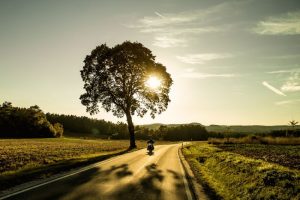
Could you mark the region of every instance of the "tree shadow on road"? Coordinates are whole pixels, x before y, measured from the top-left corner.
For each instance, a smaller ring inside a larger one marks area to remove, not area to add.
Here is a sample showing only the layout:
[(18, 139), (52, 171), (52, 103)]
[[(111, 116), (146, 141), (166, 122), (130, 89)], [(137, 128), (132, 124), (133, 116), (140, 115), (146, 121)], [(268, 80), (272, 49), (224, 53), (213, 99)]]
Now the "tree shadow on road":
[(88, 181), (84, 184), (78, 185), (78, 187), (74, 187), (73, 191), (70, 192), (70, 194), (64, 197), (63, 200), (76, 199), (107, 199), (104, 194), (105, 191), (103, 191), (99, 184), (109, 182), (112, 178), (112, 180), (116, 179), (116, 181), (133, 174), (128, 168), (128, 164), (121, 164), (123, 165), (112, 166), (108, 169), (107, 170), (99, 171), (92, 176), (89, 176), (89, 181)]
[(133, 172), (129, 170), (128, 164), (114, 165), (104, 170), (100, 167), (96, 167), (83, 172), (58, 181), (52, 185), (47, 185), (40, 187), (35, 190), (26, 192), (14, 199), (27, 199), (34, 200), (38, 199), (49, 200), (47, 199), (72, 200), (77, 199), (84, 200), (86, 199), (91, 200), (95, 199), (99, 200), (103, 199), (116, 200), (122, 199), (123, 200), (133, 200), (137, 199), (148, 200), (152, 199), (159, 200), (164, 198), (162, 191), (162, 183), (167, 180), (167, 174), (170, 173), (172, 182), (167, 182), (176, 188), (176, 196), (180, 199), (185, 199), (185, 195), (184, 186), (182, 180), (182, 175), (174, 171), (170, 170), (164, 171), (160, 170), (156, 164), (153, 163), (145, 167), (146, 171), (145, 175), (142, 177), (132, 181), (125, 178), (132, 176)]
[(180, 174), (170, 169), (168, 169), (167, 172), (171, 174), (175, 182), (174, 183), (176, 188), (178, 199), (186, 199), (186, 195), (185, 186), (183, 181), (184, 177)]
[(117, 170), (116, 173), (115, 173), (118, 178), (121, 178), (132, 175), (133, 174), (130, 170), (129, 172), (128, 165), (129, 164), (124, 164), (118, 167), (120, 170)]
[(109, 169), (103, 170), (99, 167), (95, 167), (85, 171), (63, 179), (56, 181), (51, 185), (48, 184), (12, 197), (8, 199), (37, 200), (41, 199), (46, 200), (61, 199), (65, 200), (72, 199), (103, 199), (101, 187), (99, 187), (99, 184), (108, 182), (112, 179), (116, 179), (119, 180), (127, 176), (132, 175), (132, 172), (128, 170), (128, 164), (123, 164), (118, 166), (112, 165)]
[(145, 200), (152, 199), (161, 199), (161, 184), (164, 180), (164, 176), (162, 175), (162, 171), (158, 169), (156, 164), (153, 164), (146, 166), (146, 176), (139, 181), (135, 184), (130, 184), (123, 187), (112, 194), (108, 199), (121, 199), (128, 200), (141, 199)]

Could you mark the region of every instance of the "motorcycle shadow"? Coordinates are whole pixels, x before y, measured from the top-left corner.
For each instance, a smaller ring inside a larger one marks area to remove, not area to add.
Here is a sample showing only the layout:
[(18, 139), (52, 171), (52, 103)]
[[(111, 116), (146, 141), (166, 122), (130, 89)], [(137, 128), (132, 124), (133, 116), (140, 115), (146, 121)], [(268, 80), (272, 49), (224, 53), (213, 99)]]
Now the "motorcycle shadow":
[(147, 155), (151, 156), (155, 153), (152, 151), (151, 152), (149, 151), (148, 150)]

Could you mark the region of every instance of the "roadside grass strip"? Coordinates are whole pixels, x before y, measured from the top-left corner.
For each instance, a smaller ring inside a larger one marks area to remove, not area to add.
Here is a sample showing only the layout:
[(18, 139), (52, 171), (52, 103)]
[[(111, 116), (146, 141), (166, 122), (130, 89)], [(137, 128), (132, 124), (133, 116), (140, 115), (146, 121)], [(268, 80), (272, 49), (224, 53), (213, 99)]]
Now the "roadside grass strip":
[(300, 199), (300, 170), (292, 169), (276, 164), (267, 162), (263, 160), (246, 157), (238, 154), (226, 151), (205, 143), (196, 143), (196, 144), (183, 148), (183, 153), (190, 165), (199, 183), (204, 185), (214, 199), (289, 199), (293, 200)]

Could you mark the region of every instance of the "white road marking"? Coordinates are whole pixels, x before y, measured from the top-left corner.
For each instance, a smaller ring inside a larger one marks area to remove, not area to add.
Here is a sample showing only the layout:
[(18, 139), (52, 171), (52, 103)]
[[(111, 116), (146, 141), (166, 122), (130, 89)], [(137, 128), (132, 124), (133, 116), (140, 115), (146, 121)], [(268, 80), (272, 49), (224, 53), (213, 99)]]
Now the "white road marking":
[[(186, 174), (183, 168), (181, 161), (180, 162), (180, 168), (183, 175), (182, 178), (183, 176), (183, 180), (185, 188), (185, 189), (187, 196), (188, 200), (193, 200), (192, 196), (188, 183), (186, 179)], [(177, 155), (179, 160), (180, 160), (179, 153), (178, 154), (179, 149), (178, 148)]]

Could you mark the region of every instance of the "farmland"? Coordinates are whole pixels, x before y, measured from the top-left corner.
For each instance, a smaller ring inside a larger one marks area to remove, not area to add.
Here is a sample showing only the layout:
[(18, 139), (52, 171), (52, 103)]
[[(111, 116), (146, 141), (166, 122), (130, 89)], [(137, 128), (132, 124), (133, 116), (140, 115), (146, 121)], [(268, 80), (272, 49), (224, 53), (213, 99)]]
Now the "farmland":
[(51, 164), (61, 161), (71, 159), (81, 159), (85, 158), (98, 156), (104, 154), (108, 152), (113, 152), (117, 151), (124, 150), (128, 147), (128, 141), (93, 140), (67, 139), (54, 139), (16, 139), (0, 140), (0, 164), (0, 174), (5, 174), (29, 168), (36, 167), (44, 165)]
[[(129, 143), (127, 140), (87, 140), (83, 139), (57, 138), (51, 138), (47, 139), (1, 139), (0, 142), (0, 190), (7, 188), (11, 186), (37, 178), (42, 178), (46, 176), (50, 176), (61, 171), (69, 170), (69, 169), (102, 160), (114, 155), (117, 155), (127, 150)], [(146, 145), (144, 141), (137, 141), (137, 146), (142, 149)]]
[(300, 199), (300, 182), (299, 159), (299, 154), (300, 146), (276, 145), (252, 144), (243, 144), (211, 145), (203, 142), (201, 143), (196, 143), (183, 149), (183, 152), (193, 171), (198, 181), (203, 187), (206, 192), (214, 199)]
[(283, 166), (300, 170), (300, 145), (275, 145), (253, 144), (230, 144), (228, 145), (219, 145), (218, 147), (226, 151), (228, 151), (236, 153), (244, 156), (249, 157), (256, 159), (262, 159), (268, 162), (276, 163)]

